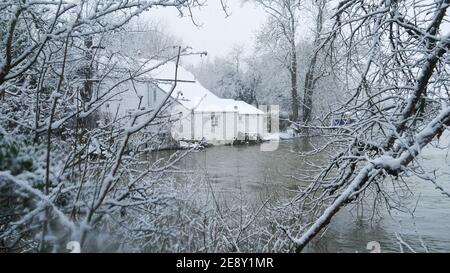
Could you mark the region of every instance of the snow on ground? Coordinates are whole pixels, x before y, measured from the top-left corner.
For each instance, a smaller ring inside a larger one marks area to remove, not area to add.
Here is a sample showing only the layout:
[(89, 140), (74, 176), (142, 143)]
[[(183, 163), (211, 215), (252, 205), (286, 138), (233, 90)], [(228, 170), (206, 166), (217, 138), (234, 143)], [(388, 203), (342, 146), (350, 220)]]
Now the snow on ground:
[(263, 140), (268, 141), (272, 141), (285, 140), (292, 139), (300, 137), (301, 136), (292, 129), (290, 128), (286, 130), (281, 132), (274, 133), (270, 133), (263, 137)]

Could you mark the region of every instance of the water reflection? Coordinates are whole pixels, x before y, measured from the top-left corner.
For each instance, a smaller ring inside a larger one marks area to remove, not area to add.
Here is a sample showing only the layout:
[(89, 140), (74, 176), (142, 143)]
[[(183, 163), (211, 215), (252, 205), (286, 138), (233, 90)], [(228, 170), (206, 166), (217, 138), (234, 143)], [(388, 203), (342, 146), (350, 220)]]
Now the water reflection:
[[(415, 178), (407, 178), (408, 187), (413, 194), (404, 200), (414, 209), (414, 218), (409, 214), (394, 212), (391, 216), (383, 209), (378, 217), (371, 219), (367, 215), (357, 213), (357, 207), (348, 207), (337, 214), (322, 237), (308, 247), (305, 251), (316, 252), (369, 252), (366, 248), (368, 241), (379, 241), (382, 252), (399, 252), (402, 248), (406, 252), (410, 251), (405, 245), (400, 246), (396, 233), (416, 251), (450, 251), (450, 199), (440, 194), (431, 183), (422, 181)], [(262, 152), (259, 146), (222, 146), (214, 147), (192, 153), (179, 163), (179, 167), (189, 170), (193, 170), (195, 174), (205, 177), (210, 184), (219, 199), (227, 201), (238, 192), (245, 200), (257, 203), (268, 198), (280, 199), (292, 196), (294, 190), (305, 186), (292, 177), (305, 171), (306, 166), (297, 153), (311, 149), (311, 143), (318, 140), (299, 139), (288, 141), (282, 141), (276, 151)], [(422, 163), (425, 167), (440, 168), (441, 176), (438, 182), (450, 190), (450, 177), (446, 171), (450, 170), (450, 162), (446, 158), (445, 151), (440, 151), (432, 148), (424, 152), (425, 159)], [(324, 160), (321, 156), (316, 156), (312, 161), (319, 163)], [(167, 152), (163, 152), (158, 156), (167, 156)]]

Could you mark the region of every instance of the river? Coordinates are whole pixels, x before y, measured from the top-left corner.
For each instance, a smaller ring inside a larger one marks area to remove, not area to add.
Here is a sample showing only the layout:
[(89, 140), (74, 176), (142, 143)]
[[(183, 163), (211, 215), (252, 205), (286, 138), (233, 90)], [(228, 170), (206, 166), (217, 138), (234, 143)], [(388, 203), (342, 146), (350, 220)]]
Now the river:
[[(373, 241), (380, 245), (381, 252), (412, 252), (406, 244), (399, 244), (403, 239), (415, 252), (450, 252), (450, 198), (443, 195), (429, 182), (421, 180), (415, 177), (409, 177), (405, 179), (410, 190), (410, 194), (402, 196), (403, 201), (414, 214), (393, 211), (391, 215), (384, 208), (380, 209), (378, 216), (373, 219), (369, 216), (371, 209), (352, 206), (340, 211), (333, 219), (323, 236), (307, 248), (307, 252), (369, 252), (367, 244)], [(259, 145), (247, 146), (218, 146), (191, 153), (179, 163), (179, 167), (192, 171), (196, 174), (206, 177), (218, 198), (225, 200), (230, 196), (237, 193), (244, 195), (246, 200), (257, 203), (269, 198), (285, 198), (290, 196), (295, 189), (304, 186), (290, 176), (302, 173), (304, 166), (297, 152), (307, 150), (310, 146), (305, 140), (300, 139), (279, 142), (279, 148), (270, 152), (262, 152)], [(444, 150), (428, 148), (424, 150), (422, 163), (424, 167), (436, 169), (439, 174), (438, 183), (450, 190), (450, 158), (447, 158), (448, 149)]]

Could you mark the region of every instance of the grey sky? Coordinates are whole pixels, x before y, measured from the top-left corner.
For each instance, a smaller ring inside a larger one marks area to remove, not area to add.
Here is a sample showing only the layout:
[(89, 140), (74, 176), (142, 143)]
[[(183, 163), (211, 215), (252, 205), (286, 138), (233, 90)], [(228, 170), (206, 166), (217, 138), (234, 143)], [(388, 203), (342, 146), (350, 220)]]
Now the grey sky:
[[(219, 0), (209, 0), (203, 8), (193, 10), (196, 22), (202, 26), (196, 27), (192, 22), (190, 18), (180, 18), (177, 10), (165, 8), (150, 12), (153, 19), (161, 20), (168, 28), (172, 33), (181, 38), (186, 45), (192, 46), (194, 50), (203, 51), (207, 51), (209, 58), (224, 56), (237, 44), (244, 45), (247, 52), (253, 49), (256, 32), (265, 21), (266, 16), (263, 10), (252, 3), (247, 3), (242, 5), (240, 0), (228, 0), (229, 12), (232, 14), (227, 18), (221, 7)], [(200, 62), (200, 57), (195, 57), (185, 61), (192, 63)]]

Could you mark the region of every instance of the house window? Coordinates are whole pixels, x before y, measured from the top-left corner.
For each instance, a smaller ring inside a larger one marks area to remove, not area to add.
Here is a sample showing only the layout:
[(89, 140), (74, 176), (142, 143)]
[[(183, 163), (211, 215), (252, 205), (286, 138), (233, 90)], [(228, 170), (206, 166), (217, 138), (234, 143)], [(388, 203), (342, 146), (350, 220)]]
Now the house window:
[(153, 89), (153, 103), (156, 104), (157, 97), (157, 93), (156, 89)]
[(219, 121), (219, 117), (214, 113), (211, 113), (211, 132), (214, 133), (215, 131), (215, 127), (218, 126)]
[(212, 113), (211, 116), (211, 125), (212, 127), (217, 126), (218, 126), (218, 122), (219, 118), (215, 113)]

